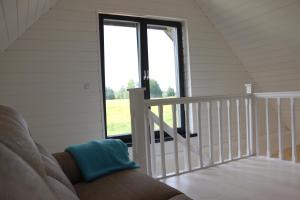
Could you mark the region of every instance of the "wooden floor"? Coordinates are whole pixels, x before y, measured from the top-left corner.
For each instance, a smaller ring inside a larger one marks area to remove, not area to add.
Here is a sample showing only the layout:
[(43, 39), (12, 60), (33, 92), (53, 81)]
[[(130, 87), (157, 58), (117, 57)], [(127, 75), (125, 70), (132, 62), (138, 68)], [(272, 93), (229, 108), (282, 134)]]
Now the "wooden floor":
[(233, 162), (216, 167), (202, 170), (169, 178), (161, 181), (183, 192), (195, 200), (265, 200), (300, 200), (300, 164), (293, 164), (287, 161), (271, 160), (267, 160), (263, 158), (254, 158), (254, 157)]

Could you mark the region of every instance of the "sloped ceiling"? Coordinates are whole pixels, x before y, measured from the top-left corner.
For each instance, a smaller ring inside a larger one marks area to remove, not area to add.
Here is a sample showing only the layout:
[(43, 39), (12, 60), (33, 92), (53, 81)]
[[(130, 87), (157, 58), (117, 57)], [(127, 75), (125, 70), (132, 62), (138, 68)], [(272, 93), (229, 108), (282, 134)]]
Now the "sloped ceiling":
[[(264, 91), (299, 90), (300, 80), (300, 55), (300, 0), (196, 0), (200, 7), (223, 36), (226, 41), (260, 88)], [(54, 6), (57, 0), (0, 0), (0, 51), (4, 50), (29, 28), (38, 18)]]
[(196, 0), (199, 4), (201, 9), (203, 10), (219, 32), (221, 32), (225, 40), (230, 46), (243, 64), (246, 69), (251, 75), (261, 90), (266, 91), (300, 90), (300, 0)]
[(57, 0), (0, 0), (0, 51), (3, 51), (28, 29), (34, 22), (38, 20), (40, 16), (47, 12), (49, 9), (55, 5)]

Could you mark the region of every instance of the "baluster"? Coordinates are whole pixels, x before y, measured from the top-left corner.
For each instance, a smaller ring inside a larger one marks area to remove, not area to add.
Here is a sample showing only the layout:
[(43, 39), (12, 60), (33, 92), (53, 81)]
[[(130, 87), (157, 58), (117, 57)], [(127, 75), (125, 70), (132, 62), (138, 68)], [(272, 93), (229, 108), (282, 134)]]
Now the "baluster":
[(213, 143), (212, 126), (212, 113), (211, 102), (209, 101), (207, 102), (208, 118), (208, 127), (209, 143), (209, 165), (213, 165), (214, 164), (213, 149)]
[(197, 117), (198, 115), (198, 139), (199, 155), (199, 165), (201, 169), (203, 166), (203, 162), (202, 147), (202, 138), (201, 123), (201, 102), (198, 102), (197, 106), (198, 108)]
[(191, 155), (190, 138), (190, 125), (189, 112), (190, 114), (189, 109), (189, 103), (188, 103), (186, 104), (185, 105), (185, 114), (186, 130), (186, 145), (187, 167), (187, 168), (189, 172), (192, 168), (191, 161)]
[(250, 144), (249, 139), (250, 141), (249, 132), (249, 105), (248, 98), (245, 98), (245, 112), (246, 116), (245, 121), (246, 119), (246, 151), (247, 151), (246, 155), (250, 155), (250, 150), (249, 152), (250, 147)]
[(259, 155), (260, 151), (259, 138), (260, 140), (259, 135), (259, 127), (258, 112), (258, 100), (256, 97), (255, 102), (255, 124), (256, 140), (256, 155)]
[(173, 104), (172, 107), (173, 124), (173, 128), (174, 142), (174, 151), (175, 167), (175, 173), (178, 174), (179, 174), (179, 167), (178, 150), (178, 146), (177, 129), (177, 119), (176, 104)]
[(137, 140), (135, 127), (135, 123), (134, 106), (134, 95), (133, 93), (129, 93), (130, 97), (130, 102), (129, 100), (130, 106), (131, 123), (131, 130), (132, 146), (132, 157), (133, 161), (138, 162), (137, 144)]
[(152, 172), (152, 176), (155, 177), (157, 176), (156, 163), (156, 158), (155, 141), (155, 136), (154, 125), (154, 121), (151, 114), (151, 110), (148, 110), (149, 122), (151, 142), (151, 156)]
[(223, 131), (222, 116), (222, 104), (219, 100), (217, 103), (218, 120), (218, 125), (219, 141), (219, 158), (221, 163), (225, 162), (224, 161), (223, 146), (223, 136), (222, 129)]
[(237, 127), (238, 143), (238, 158), (241, 158), (241, 136), (240, 121), (240, 100), (238, 99), (236, 99), (237, 115)]
[(254, 137), (253, 132), (253, 111), (252, 102), (252, 98), (249, 98), (248, 103), (249, 101), (248, 105), (249, 103), (248, 107), (249, 111), (249, 142), (248, 140), (249, 144), (249, 151), (252, 156), (254, 152), (253, 141), (253, 135)]
[(281, 99), (279, 98), (277, 98), (277, 109), (278, 125), (278, 143), (279, 155), (278, 155), (281, 160), (283, 159), (283, 145), (282, 140), (283, 140), (282, 136), (282, 132), (281, 119), (282, 118), (281, 113), (282, 113), (281, 106)]
[(267, 146), (267, 157), (270, 157), (271, 155), (271, 148), (270, 139), (269, 124), (269, 100), (267, 97), (265, 100), (265, 107), (266, 123), (266, 130)]
[(148, 107), (144, 107), (144, 112), (145, 126), (145, 130), (146, 148), (147, 164), (147, 174), (152, 177), (152, 173), (151, 156), (151, 151), (150, 142), (151, 140), (150, 125), (148, 111), (149, 108)]
[(291, 130), (292, 146), (292, 161), (295, 162), (297, 161), (297, 157), (296, 144), (297, 143), (296, 138), (296, 134), (295, 117), (295, 102), (294, 98), (292, 98), (290, 99), (291, 113)]
[(160, 139), (161, 155), (161, 165), (162, 173), (162, 177), (165, 177), (166, 175), (166, 168), (165, 157), (165, 153), (164, 136), (164, 131), (163, 127), (164, 129), (163, 122), (164, 122), (163, 119), (163, 106), (161, 105), (158, 106), (159, 110), (159, 119), (160, 135)]
[(254, 145), (253, 138), (254, 140), (253, 129), (253, 111), (252, 98), (251, 94), (253, 93), (253, 88), (252, 84), (245, 84), (246, 88), (246, 92), (248, 96), (247, 98), (246, 96), (246, 102), (245, 100), (246, 108), (246, 117), (247, 137), (247, 155), (253, 155), (254, 153), (254, 148), (253, 143)]
[(228, 125), (228, 152), (229, 160), (232, 160), (232, 141), (231, 126), (231, 102), (229, 98), (227, 101), (227, 115), (228, 121), (227, 119)]

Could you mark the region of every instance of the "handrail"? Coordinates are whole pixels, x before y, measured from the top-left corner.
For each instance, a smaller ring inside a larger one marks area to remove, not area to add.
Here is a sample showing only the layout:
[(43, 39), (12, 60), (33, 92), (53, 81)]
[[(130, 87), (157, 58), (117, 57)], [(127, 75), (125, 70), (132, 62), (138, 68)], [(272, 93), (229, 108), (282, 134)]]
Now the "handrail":
[[(228, 160), (234, 160), (232, 149), (237, 148), (237, 158), (242, 158), (245, 156), (259, 155), (259, 146), (262, 141), (260, 136), (264, 133), (266, 135), (267, 157), (272, 155), (272, 141), (270, 123), (274, 123), (271, 117), (275, 117), (270, 114), (273, 103), (269, 99), (277, 99), (278, 144), (279, 150), (279, 158), (282, 159), (284, 147), (282, 125), (283, 121), (281, 100), (285, 99), (289, 99), (290, 103), (290, 124), (291, 128), (290, 132), (291, 136), (292, 161), (296, 162), (298, 157), (296, 149), (297, 144), (296, 115), (296, 111), (295, 106), (296, 98), (300, 98), (300, 91), (277, 92), (253, 93), (252, 85), (246, 84), (247, 94), (231, 95), (218, 95), (194, 97), (167, 98), (161, 99), (144, 99), (144, 88), (130, 89), (130, 112), (132, 121), (133, 157), (140, 165), (143, 171), (153, 177), (160, 177), (157, 173), (155, 146), (159, 147), (161, 167), (161, 177), (165, 177), (169, 176), (166, 166), (166, 158), (164, 134), (166, 131), (173, 139), (174, 158), (175, 170), (175, 174), (179, 174), (191, 171), (195, 169), (192, 165), (192, 160), (191, 153), (196, 154), (199, 158), (199, 168), (204, 168), (213, 166), (217, 163), (226, 163), (224, 149), (224, 143), (228, 142)], [(179, 105), (185, 107), (184, 117), (186, 124), (185, 129), (186, 137), (181, 136), (177, 130), (177, 109)], [(167, 124), (164, 120), (164, 106), (171, 105), (172, 115), (172, 125)], [(178, 143), (183, 147), (183, 157), (185, 166), (183, 172), (179, 166), (179, 156)], [(205, 145), (202, 141), (203, 135), (208, 138), (207, 153), (207, 162), (203, 163), (203, 154), (202, 150)], [(190, 136), (190, 126), (193, 122), (193, 128), (198, 132), (196, 140), (192, 142)], [(159, 128), (160, 145), (155, 145), (155, 134), (154, 127), (155, 123)], [(233, 130), (237, 132), (237, 147), (231, 146), (233, 142), (232, 134)], [(259, 120), (260, 107), (264, 106), (265, 120)], [(218, 128), (219, 143), (214, 142), (215, 138), (213, 129)], [(158, 115), (153, 113), (150, 108), (154, 106), (158, 106)], [(219, 162), (213, 156), (219, 150)], [(242, 149), (245, 145), (247, 152), (242, 156)], [(261, 130), (260, 123), (265, 123), (265, 130)], [(265, 100), (265, 104), (258, 104), (259, 100)], [(225, 119), (227, 128), (223, 128)], [(228, 137), (227, 141), (224, 140), (224, 136)], [(216, 150), (212, 147), (219, 146)], [(237, 123), (236, 127), (231, 123)], [(242, 138), (242, 134), (247, 137)], [(213, 112), (212, 107), (216, 109)], [(235, 120), (231, 119), (235, 116)], [(192, 143), (196, 141), (198, 144)], [(241, 117), (242, 114), (246, 116)]]
[[(289, 99), (290, 105), (290, 133), (291, 147), (290, 147), (292, 152), (291, 159), (294, 163), (298, 160), (297, 149), (297, 135), (295, 122), (296, 118), (295, 99), (300, 97), (300, 91), (288, 91), (286, 92), (277, 92), (255, 93), (253, 94), (256, 99), (260, 98), (265, 100), (265, 123), (266, 143), (267, 151), (266, 156), (271, 157), (272, 144), (271, 139), (270, 125), (271, 121), (269, 120), (270, 116), (269, 108), (270, 104), (269, 99), (277, 99), (277, 121), (278, 147), (279, 151), (278, 154), (279, 159), (283, 160), (284, 146), (283, 138), (282, 123), (283, 119), (282, 112), (282, 108), (281, 99)], [(256, 121), (258, 118), (258, 106), (256, 106), (255, 117)], [(257, 129), (256, 133), (258, 133), (258, 124), (256, 128)], [(259, 150), (257, 148), (257, 153)], [(256, 141), (259, 142), (259, 140)], [(256, 146), (259, 147), (259, 145)]]
[(299, 98), (300, 96), (300, 91), (289, 91), (285, 92), (272, 92), (258, 93), (254, 93), (254, 96), (258, 98), (294, 98), (292, 97), (297, 98)]
[[(174, 173), (177, 174), (193, 170), (191, 153), (193, 153), (199, 157), (199, 164), (200, 168), (211, 166), (219, 162), (223, 163), (228, 160), (233, 160), (237, 157), (234, 157), (232, 149), (233, 148), (232, 144), (233, 140), (232, 135), (231, 108), (234, 104), (234, 101), (239, 106), (240, 101), (245, 101), (245, 112), (246, 116), (245, 120), (247, 125), (245, 128), (246, 137), (245, 139), (247, 151), (245, 155), (239, 153), (237, 158), (241, 158), (245, 156), (255, 155), (255, 151), (252, 146), (253, 145), (252, 100), (253, 96), (250, 94), (245, 95), (213, 96), (176, 98), (160, 99), (144, 100), (144, 111), (147, 112), (145, 116), (150, 118), (146, 121), (151, 121), (151, 125), (147, 127), (153, 127), (155, 123), (159, 127), (160, 147), (161, 177), (166, 177), (170, 176), (166, 172), (165, 143), (163, 139), (164, 132), (168, 133), (174, 140), (174, 149), (177, 153), (177, 157), (174, 152), (175, 167), (178, 162), (178, 149), (176, 145), (181, 144), (183, 147), (183, 157), (185, 166), (183, 171), (177, 167)], [(186, 138), (177, 133), (176, 114), (176, 105), (183, 105), (185, 108), (185, 116), (186, 125), (185, 129), (186, 133)], [(227, 141), (220, 139), (219, 144), (214, 143), (213, 130), (212, 132), (214, 116), (212, 113), (212, 105), (218, 105), (218, 110), (219, 116), (218, 121), (219, 135), (223, 136), (225, 134), (229, 135)], [(198, 131), (197, 137), (198, 140), (198, 144), (192, 143), (190, 137), (190, 117), (193, 116), (189, 114), (191, 104), (197, 104), (197, 108), (192, 115), (198, 116), (196, 124), (195, 124)], [(202, 150), (205, 146), (202, 142), (202, 132), (201, 127), (202, 125), (208, 128), (204, 134), (208, 134), (209, 140), (207, 147), (208, 156), (206, 165), (203, 162), (203, 155)], [(172, 115), (175, 120), (172, 127), (165, 122), (163, 118), (163, 106), (167, 105), (172, 105)], [(223, 101), (226, 108), (227, 129), (226, 134), (222, 126), (222, 111), (221, 107)], [(147, 151), (155, 165), (156, 163), (155, 154), (151, 153), (156, 148), (155, 145), (151, 145), (151, 149)], [(154, 128), (149, 128), (152, 130), (146, 129), (146, 135), (149, 135), (151, 140), (155, 137)], [(206, 125), (203, 123), (201, 114), (206, 108), (208, 121), (207, 119)], [(228, 159), (224, 159), (224, 143), (228, 143)], [(219, 151), (219, 161), (214, 160), (215, 145), (217, 147), (217, 151)], [(156, 115), (151, 109), (152, 106), (158, 106), (159, 115)], [(153, 168), (152, 173), (156, 178), (160, 177), (157, 173), (156, 168), (155, 169), (151, 166)], [(240, 109), (238, 108), (236, 112), (240, 115)], [(206, 107), (201, 108), (201, 104), (205, 105), (206, 102)], [(240, 152), (242, 148), (240, 144), (238, 147)], [(239, 142), (241, 145), (241, 136)], [(240, 116), (238, 120), (241, 121)]]
[(208, 96), (190, 97), (180, 97), (172, 98), (154, 99), (149, 99), (144, 101), (145, 106), (147, 107), (151, 106), (166, 105), (178, 104), (191, 103), (203, 102), (220, 100), (224, 100), (242, 98), (246, 98), (250, 96), (248, 95), (216, 95), (214, 96)]

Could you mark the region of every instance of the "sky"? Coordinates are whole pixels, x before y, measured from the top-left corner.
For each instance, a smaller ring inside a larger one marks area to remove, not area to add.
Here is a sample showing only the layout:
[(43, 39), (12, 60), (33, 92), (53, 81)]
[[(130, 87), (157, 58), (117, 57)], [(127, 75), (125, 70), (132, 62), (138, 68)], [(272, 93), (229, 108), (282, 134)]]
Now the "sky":
[[(129, 80), (131, 79), (138, 83), (139, 79), (138, 57), (137, 44), (137, 38), (136, 29), (131, 27), (125, 27), (105, 25), (104, 31), (105, 57), (105, 75), (106, 87), (109, 87), (115, 90), (119, 90), (122, 86), (126, 86)], [(149, 67), (149, 73), (150, 79), (155, 79), (159, 84), (162, 90), (165, 91), (170, 87), (175, 88), (176, 83), (175, 72), (174, 43), (162, 30), (148, 29), (148, 45)]]

